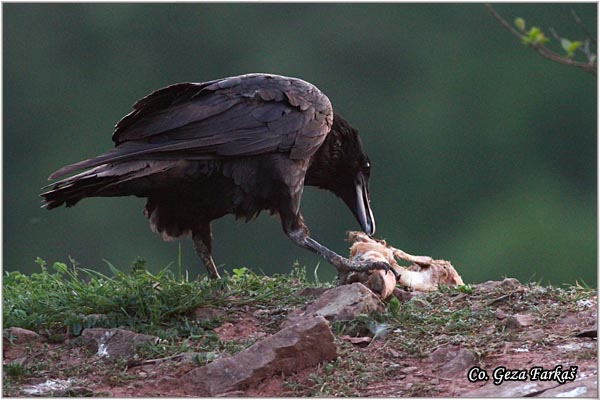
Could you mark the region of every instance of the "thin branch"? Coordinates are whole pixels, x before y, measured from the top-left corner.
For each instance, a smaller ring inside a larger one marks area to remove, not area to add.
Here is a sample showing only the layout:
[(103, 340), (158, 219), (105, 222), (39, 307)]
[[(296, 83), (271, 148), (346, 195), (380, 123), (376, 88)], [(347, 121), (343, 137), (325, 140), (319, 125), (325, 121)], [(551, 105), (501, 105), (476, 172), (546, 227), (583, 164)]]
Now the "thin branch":
[(561, 39), (556, 32), (553, 27), (550, 27), (549, 30), (555, 39), (559, 42), (561, 41)]
[(596, 38), (592, 36), (590, 32), (580, 18), (576, 13), (574, 9), (570, 9), (573, 17), (575, 21), (582, 29), (588, 38), (592, 41), (594, 45), (598, 45), (597, 44)]
[(579, 50), (585, 54), (589, 62), (591, 63), (595, 60), (596, 56), (595, 54), (591, 52), (589, 47), (590, 43), (590, 37), (585, 39), (583, 47), (580, 47), (576, 50)]
[(492, 4), (486, 3), (486, 7), (491, 14), (503, 25), (503, 27), (509, 31), (518, 38), (521, 39), (523, 38), (523, 35), (516, 30), (515, 28), (496, 12), (494, 8), (490, 5)]
[[(575, 67), (583, 70), (594, 75), (597, 73), (597, 65), (596, 61), (588, 63), (577, 62), (570, 58), (562, 56), (549, 49), (542, 44), (536, 43), (531, 43), (530, 47), (540, 55), (543, 57), (558, 63)], [(492, 16), (501, 23), (502, 26), (518, 38), (522, 40), (525, 36), (512, 27), (503, 17), (498, 14), (489, 2), (486, 7)]]
[[(594, 62), (594, 57), (597, 57), (590, 51), (589, 47), (590, 39), (588, 36), (583, 43), (583, 46), (579, 46), (575, 51), (579, 51), (586, 56), (587, 59), (590, 64)], [(549, 29), (554, 38), (560, 43), (563, 39), (556, 32), (551, 26)]]

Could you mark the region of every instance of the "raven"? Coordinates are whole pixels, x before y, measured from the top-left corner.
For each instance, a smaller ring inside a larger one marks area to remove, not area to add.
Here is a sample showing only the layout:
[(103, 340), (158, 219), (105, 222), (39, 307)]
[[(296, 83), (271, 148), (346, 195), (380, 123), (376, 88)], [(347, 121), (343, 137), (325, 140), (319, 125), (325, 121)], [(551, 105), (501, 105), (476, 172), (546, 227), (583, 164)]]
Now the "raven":
[(112, 137), (115, 147), (99, 156), (61, 168), (50, 176), (49, 181), (80, 170), (84, 171), (46, 186), (43, 194), (43, 208), (52, 209), (65, 204), (68, 208), (86, 197), (133, 195), (148, 198), (144, 212), (150, 223), (151, 229), (165, 240), (191, 235), (197, 253), (212, 278), (220, 278), (211, 254), (212, 242), (211, 222), (227, 214), (251, 220), (264, 210), (279, 214), (284, 233), (299, 246), (317, 253), (337, 268), (339, 273), (390, 267), (384, 263), (363, 263), (347, 259), (326, 248), (311, 238), (300, 211), (300, 203), (305, 184), (331, 191), (345, 202), (367, 234), (375, 233), (375, 224), (370, 205), (369, 179), (371, 164), (363, 149), (357, 130), (333, 110), (329, 98), (313, 85), (302, 80), (278, 75), (253, 73), (200, 83), (179, 83), (158, 90), (136, 102), (132, 111), (117, 123)]

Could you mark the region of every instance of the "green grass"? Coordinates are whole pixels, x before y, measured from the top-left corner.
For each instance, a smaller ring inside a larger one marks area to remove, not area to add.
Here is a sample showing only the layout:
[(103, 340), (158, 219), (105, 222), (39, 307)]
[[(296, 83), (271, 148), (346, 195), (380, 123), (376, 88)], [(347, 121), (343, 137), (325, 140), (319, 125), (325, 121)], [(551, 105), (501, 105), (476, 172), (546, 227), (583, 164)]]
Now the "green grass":
[[(85, 357), (79, 338), (83, 329), (93, 327), (119, 327), (142, 333), (155, 335), (162, 339), (159, 343), (144, 343), (138, 350), (139, 360), (149, 360), (183, 356), (187, 354), (197, 366), (206, 364), (219, 356), (237, 353), (253, 344), (257, 339), (250, 338), (222, 341), (213, 329), (237, 315), (260, 311), (256, 317), (265, 331), (271, 333), (279, 329), (279, 324), (289, 311), (311, 301), (310, 297), (293, 296), (295, 292), (312, 284), (307, 281), (305, 270), (295, 265), (291, 273), (268, 276), (255, 273), (245, 268), (238, 268), (223, 274), (223, 278), (217, 281), (202, 277), (192, 279), (179, 267), (174, 273), (169, 266), (154, 274), (146, 270), (144, 261), (136, 259), (125, 273), (110, 264), (111, 276), (79, 267), (72, 259), (70, 264), (57, 262), (49, 266), (39, 258), (40, 272), (28, 275), (17, 272), (6, 272), (3, 278), (3, 328), (20, 327), (42, 334), (48, 340), (41, 347), (53, 346), (51, 351), (42, 350), (43, 357), (36, 356), (40, 349), (27, 350), (26, 365), (8, 364), (4, 366), (3, 394), (8, 395), (19, 395), (21, 385), (33, 379), (85, 377), (92, 373), (101, 376), (104, 381), (116, 386), (137, 377), (128, 374), (128, 364), (118, 365), (103, 359), (76, 365), (64, 364), (63, 356), (78, 358)], [(224, 311), (223, 315), (207, 320), (197, 320), (192, 314), (197, 307), (213, 307)], [(4, 335), (9, 342), (14, 340), (7, 330)]]
[(168, 267), (155, 274), (146, 271), (144, 261), (136, 260), (131, 266), (130, 271), (126, 273), (109, 264), (113, 276), (108, 276), (92, 270), (80, 268), (73, 262), (69, 265), (57, 262), (49, 268), (43, 260), (37, 259), (41, 272), (28, 275), (17, 272), (6, 272), (3, 282), (3, 311), (4, 327), (20, 327), (34, 331), (59, 341), (64, 334), (79, 335), (84, 328), (103, 327), (107, 328), (123, 326), (135, 331), (157, 335), (164, 339), (175, 337), (192, 337), (204, 335), (207, 328), (211, 328), (210, 321), (200, 324), (189, 319), (190, 312), (201, 306), (228, 307), (262, 303), (281, 307), (298, 301), (292, 293), (308, 284), (304, 270), (296, 266), (291, 274), (268, 277), (256, 274), (245, 268), (234, 269), (232, 273), (225, 273), (223, 279), (216, 281), (203, 277), (193, 279), (179, 270), (176, 275)]

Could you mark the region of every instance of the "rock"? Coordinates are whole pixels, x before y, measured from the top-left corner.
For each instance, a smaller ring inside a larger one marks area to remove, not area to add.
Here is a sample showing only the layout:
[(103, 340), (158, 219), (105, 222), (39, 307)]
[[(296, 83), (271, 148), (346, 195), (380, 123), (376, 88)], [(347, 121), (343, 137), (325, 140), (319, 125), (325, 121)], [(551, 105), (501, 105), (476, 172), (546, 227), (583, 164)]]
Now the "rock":
[(72, 378), (66, 380), (60, 379), (48, 379), (44, 382), (39, 383), (34, 385), (30, 385), (24, 386), (21, 390), (24, 395), (31, 397), (31, 396), (42, 397), (49, 397), (58, 392), (58, 395), (66, 393), (66, 391), (73, 387), (75, 380)]
[(419, 368), (415, 366), (410, 366), (400, 369), (400, 371), (398, 371), (406, 375), (410, 375), (420, 370), (419, 369)]
[(308, 297), (319, 296), (329, 289), (324, 287), (317, 287), (315, 288), (311, 287), (307, 287), (302, 289), (295, 292), (294, 296), (304, 297)]
[(368, 314), (375, 311), (382, 312), (385, 308), (380, 299), (370, 290), (361, 283), (354, 283), (352, 284), (339, 286), (328, 290), (319, 297), (316, 301), (311, 304), (303, 311), (299, 310), (291, 313), (281, 326), (287, 326), (307, 317), (312, 317), (321, 316), (330, 321), (352, 320), (362, 314)]
[(492, 378), (490, 376), (490, 381), (481, 387), (462, 394), (460, 397), (464, 397), (487, 398), (492, 397), (496, 398), (513, 397), (521, 398), (522, 397), (532, 397), (541, 392), (541, 397), (546, 397), (544, 391), (557, 385), (555, 382), (545, 381), (538, 381), (534, 382), (528, 381), (523, 382), (519, 381), (506, 381), (499, 385), (494, 385), (492, 382)]
[(27, 355), (34, 349), (40, 348), (47, 339), (44, 337), (32, 331), (23, 328), (15, 327), (4, 329), (3, 334), (3, 346), (2, 350), (4, 364), (9, 362), (22, 365), (26, 362), (28, 358)]
[(555, 348), (561, 352), (574, 352), (579, 351), (583, 349), (593, 349), (597, 347), (595, 343), (587, 341), (583, 342), (580, 341), (574, 342), (559, 345)]
[(522, 287), (522, 284), (515, 278), (506, 278), (501, 281), (488, 281), (478, 284), (473, 285), (473, 288), (479, 290), (505, 289), (517, 289)]
[(154, 336), (135, 333), (128, 330), (118, 329), (90, 328), (84, 330), (81, 335), (87, 347), (101, 357), (132, 357), (135, 353), (135, 347), (144, 342), (149, 342), (158, 343), (160, 339)]
[(45, 338), (44, 338), (35, 332), (23, 328), (17, 327), (11, 327), (3, 330), (3, 336), (6, 342), (16, 345), (36, 343), (37, 342), (45, 341)]
[(561, 317), (556, 323), (571, 326), (577, 326), (581, 320), (574, 314), (572, 312)]
[(511, 316), (506, 319), (506, 326), (510, 328), (514, 328), (519, 329), (527, 327), (534, 325), (535, 321), (535, 317), (530, 314), (516, 314)]
[(575, 397), (598, 398), (597, 378), (589, 378), (563, 384), (545, 391), (539, 395), (542, 397), (546, 398), (550, 397)]
[(216, 360), (202, 367), (196, 368), (182, 377), (181, 382), (186, 392), (194, 396), (216, 396), (230, 392), (236, 392), (257, 386), (261, 381), (274, 375), (289, 374), (314, 365), (337, 358), (336, 348), (333, 342), (334, 338), (327, 321), (322, 316), (302, 318), (295, 323), (233, 356)]
[(506, 314), (502, 309), (498, 308), (497, 307), (495, 314), (496, 318), (499, 320), (504, 320), (507, 316)]
[[(395, 287), (393, 293), (393, 294), (401, 303), (405, 303), (415, 298), (423, 297), (427, 292), (413, 291), (408, 291), (402, 288)], [(417, 302), (413, 304), (419, 307), (423, 307), (426, 306), (422, 303)]]
[(429, 358), (434, 364), (438, 364), (439, 375), (445, 378), (456, 376), (456, 375), (466, 373), (467, 369), (477, 364), (477, 358), (472, 352), (456, 345), (443, 345), (432, 352)]
[(546, 337), (547, 337), (547, 333), (542, 329), (534, 329), (536, 330), (531, 330), (526, 332), (525, 334), (525, 338), (536, 341), (541, 340)]
[(582, 374), (582, 378), (574, 381), (561, 384), (554, 380), (546, 381), (505, 381), (500, 385), (494, 385), (491, 380), (481, 387), (462, 394), (461, 397), (475, 397), (480, 398), (497, 397), (540, 397), (544, 398), (557, 397), (575, 397), (598, 398), (597, 381), (597, 377), (595, 373), (590, 375)]
[(91, 389), (84, 387), (80, 386), (71, 387), (66, 389), (52, 392), (47, 394), (46, 396), (51, 397), (72, 397), (70, 398), (94, 397), (94, 396), (98, 397), (98, 394), (94, 393)]
[(516, 289), (522, 286), (518, 279), (514, 278), (505, 278), (504, 280), (500, 282), (500, 286), (503, 288), (511, 288)]

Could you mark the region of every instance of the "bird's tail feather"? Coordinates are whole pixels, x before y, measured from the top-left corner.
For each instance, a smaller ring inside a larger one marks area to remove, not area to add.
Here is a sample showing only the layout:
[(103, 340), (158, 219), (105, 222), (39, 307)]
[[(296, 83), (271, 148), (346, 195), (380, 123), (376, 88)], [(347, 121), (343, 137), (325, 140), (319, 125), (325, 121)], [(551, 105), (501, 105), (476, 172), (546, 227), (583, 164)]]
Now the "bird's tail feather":
[(43, 188), (48, 189), (40, 195), (43, 199), (42, 208), (53, 209), (64, 204), (68, 207), (73, 206), (82, 199), (87, 197), (114, 196), (143, 195), (140, 191), (143, 186), (139, 184), (144, 178), (148, 178), (158, 173), (164, 172), (177, 166), (177, 162), (171, 161), (149, 161), (141, 160), (112, 164), (105, 164), (54, 183)]

